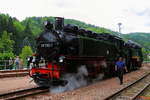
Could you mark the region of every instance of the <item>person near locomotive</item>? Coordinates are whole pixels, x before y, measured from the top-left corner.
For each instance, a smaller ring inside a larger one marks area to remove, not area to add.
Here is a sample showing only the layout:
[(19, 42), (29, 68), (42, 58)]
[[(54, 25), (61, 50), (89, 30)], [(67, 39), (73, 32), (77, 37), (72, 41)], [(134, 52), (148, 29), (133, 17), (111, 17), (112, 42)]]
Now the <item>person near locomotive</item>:
[(20, 60), (19, 56), (16, 56), (14, 63), (15, 61), (15, 69), (19, 69), (20, 67), (19, 66)]
[(128, 72), (127, 68), (124, 62), (123, 63), (123, 59), (124, 58), (120, 57), (119, 58), (115, 65), (115, 71), (117, 71), (117, 75), (120, 81), (120, 84), (123, 84), (123, 80), (124, 68), (126, 72)]
[(32, 64), (33, 57), (31, 56), (30, 55), (27, 59), (27, 69), (31, 68), (30, 67), (31, 62)]

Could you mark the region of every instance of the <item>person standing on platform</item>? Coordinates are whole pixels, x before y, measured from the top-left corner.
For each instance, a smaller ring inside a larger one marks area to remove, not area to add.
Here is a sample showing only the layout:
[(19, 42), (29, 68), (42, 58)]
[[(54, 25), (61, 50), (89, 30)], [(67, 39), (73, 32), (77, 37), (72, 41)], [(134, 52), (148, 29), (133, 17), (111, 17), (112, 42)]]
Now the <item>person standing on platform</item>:
[(15, 69), (19, 69), (20, 61), (19, 56), (17, 56), (14, 62), (15, 62)]
[(20, 58), (20, 62), (19, 65), (20, 69), (23, 69), (23, 59)]
[(115, 67), (115, 71), (117, 71), (117, 75), (120, 81), (120, 85), (123, 84), (123, 80), (124, 68), (126, 72), (128, 72), (127, 68), (124, 62), (123, 61), (122, 57), (119, 57), (119, 60), (116, 62)]

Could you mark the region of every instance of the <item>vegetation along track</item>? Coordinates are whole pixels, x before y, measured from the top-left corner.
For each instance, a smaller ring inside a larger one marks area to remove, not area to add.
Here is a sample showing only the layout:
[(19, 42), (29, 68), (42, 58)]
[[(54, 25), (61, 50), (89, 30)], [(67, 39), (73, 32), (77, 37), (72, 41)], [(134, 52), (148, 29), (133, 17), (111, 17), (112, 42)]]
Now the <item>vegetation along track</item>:
[(1, 94), (0, 95), (0, 100), (2, 99), (7, 100), (11, 100), (18, 99), (30, 96), (35, 95), (42, 93), (48, 92), (50, 90), (48, 88), (34, 87), (36, 88), (32, 88), (20, 90), (7, 93)]
[(148, 73), (141, 78), (130, 84), (126, 87), (122, 89), (110, 96), (105, 99), (106, 100), (137, 100), (139, 95), (150, 85), (150, 80), (149, 82), (150, 78), (150, 72)]

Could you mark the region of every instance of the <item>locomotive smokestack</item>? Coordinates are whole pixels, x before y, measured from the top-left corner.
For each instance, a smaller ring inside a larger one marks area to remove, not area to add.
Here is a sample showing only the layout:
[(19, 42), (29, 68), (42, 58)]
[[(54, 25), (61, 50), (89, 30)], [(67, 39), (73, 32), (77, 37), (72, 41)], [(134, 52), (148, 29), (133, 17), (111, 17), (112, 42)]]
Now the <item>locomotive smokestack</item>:
[(55, 17), (55, 29), (58, 30), (62, 30), (64, 26), (64, 18), (60, 17)]

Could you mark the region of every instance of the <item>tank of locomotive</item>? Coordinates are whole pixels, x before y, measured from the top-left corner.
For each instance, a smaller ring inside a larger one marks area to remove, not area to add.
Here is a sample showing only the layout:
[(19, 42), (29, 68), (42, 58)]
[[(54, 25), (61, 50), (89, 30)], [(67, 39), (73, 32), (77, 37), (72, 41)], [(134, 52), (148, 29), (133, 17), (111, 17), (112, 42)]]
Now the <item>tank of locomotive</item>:
[(50, 60), (55, 58), (59, 51), (60, 45), (60, 41), (58, 35), (57, 37), (57, 33), (56, 35), (53, 31), (46, 31), (44, 32), (38, 37), (36, 42), (37, 46), (37, 51), (38, 55), (39, 55), (44, 58), (48, 60), (49, 59)]
[[(78, 41), (79, 39), (75, 33), (73, 33), (70, 29), (69, 31), (65, 29), (64, 30), (66, 31), (60, 30), (49, 30), (44, 32), (38, 37), (36, 42), (37, 44), (37, 51), (38, 55), (39, 55), (45, 59), (49, 61), (52, 61), (54, 58), (56, 61), (57, 57), (58, 57), (62, 55), (67, 55), (69, 56), (74, 55), (78, 55), (79, 53), (79, 43)], [(71, 26), (69, 25), (65, 26), (67, 27)]]

